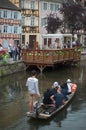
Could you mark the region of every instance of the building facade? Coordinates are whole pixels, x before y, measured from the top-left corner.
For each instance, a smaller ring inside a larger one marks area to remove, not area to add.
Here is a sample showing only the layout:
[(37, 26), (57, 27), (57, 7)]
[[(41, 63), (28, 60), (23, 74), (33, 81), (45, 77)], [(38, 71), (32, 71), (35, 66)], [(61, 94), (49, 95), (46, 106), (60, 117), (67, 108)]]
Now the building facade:
[(12, 44), (17, 44), (21, 42), (21, 12), (19, 8), (18, 8), (13, 4), (7, 0), (8, 1), (3, 0), (0, 0), (0, 44), (2, 44), (2, 46), (6, 49), (8, 48), (9, 44), (14, 45)]
[(41, 45), (41, 34), (46, 34), (47, 32), (45, 27), (47, 23), (47, 15), (49, 15), (51, 13), (55, 13), (58, 17), (62, 18), (62, 16), (59, 12), (60, 7), (61, 9), (61, 4), (62, 0), (53, 0), (53, 2), (50, 0), (19, 0), (21, 1), (17, 0), (16, 1), (16, 3), (15, 2), (14, 0), (11, 0), (14, 4), (18, 3), (19, 1), (20, 5), (22, 14), (22, 25), (21, 23), (22, 27), (22, 43), (27, 44), (25, 43), (29, 44), (29, 47), (33, 49), (33, 48), (37, 49), (35, 48), (42, 48), (40, 47)]
[[(80, 29), (82, 30), (77, 31), (76, 35), (80, 42), (82, 43), (83, 47), (86, 47), (86, 30)], [(86, 0), (74, 0), (74, 2), (81, 4), (81, 5), (85, 10), (85, 16), (86, 14)]]
[[(39, 17), (40, 15), (39, 19), (40, 31), (40, 45), (41, 49), (45, 47), (44, 46), (48, 43), (49, 45), (46, 46), (52, 45), (51, 44), (51, 42), (55, 43), (52, 41), (51, 40), (53, 39), (49, 39), (49, 41), (47, 41), (46, 37), (43, 42), (42, 39), (43, 41), (42, 36), (43, 34), (47, 34), (48, 33), (46, 29), (47, 23), (47, 19), (48, 15), (53, 14), (54, 14), (55, 17), (58, 17), (62, 20), (63, 17), (61, 13), (60, 14), (60, 10), (62, 6), (62, 2), (58, 0), (52, 0), (54, 1), (48, 0), (40, 0), (39, 5)], [(57, 33), (60, 33), (60, 29), (59, 30), (58, 28)]]
[(20, 4), (21, 0), (8, 0), (10, 1), (18, 7), (20, 7)]
[(59, 2), (55, 0), (52, 2), (48, 0), (41, 0), (39, 4), (39, 8), (40, 6), (39, 10), (39, 14), (40, 18), (39, 16), (40, 22), (40, 31), (41, 35), (43, 32), (44, 34), (47, 33), (46, 28), (45, 28), (47, 24), (47, 18), (49, 14), (55, 14), (55, 16), (59, 17), (61, 20), (63, 18), (61, 14), (60, 15), (60, 10), (62, 6), (61, 2)]
[[(43, 34), (47, 34), (46, 26), (47, 24), (47, 17), (50, 13), (54, 14), (61, 19), (64, 17), (60, 14), (60, 11), (59, 11), (62, 5), (62, 3), (66, 2), (70, 2), (72, 4), (74, 2), (80, 2), (80, 4), (84, 7), (86, 7), (86, 0), (9, 0), (12, 2), (17, 6), (21, 8), (22, 16), (22, 23), (21, 21), (22, 33), (21, 42), (25, 44), (29, 44), (29, 46), (31, 49), (42, 48), (42, 39), (41, 35)], [(81, 42), (85, 42), (83, 40), (85, 36), (84, 34), (82, 37), (82, 33), (81, 31), (83, 30), (80, 30), (78, 34), (77, 32), (77, 35), (79, 38)], [(70, 31), (66, 29), (65, 28), (65, 33), (70, 33)], [(60, 29), (58, 29), (57, 32), (58, 34), (60, 31)]]
[(29, 48), (34, 49), (32, 48), (37, 48), (39, 43), (38, 44), (39, 38), (39, 4), (38, 0), (21, 0), (21, 4), (22, 16), (22, 43), (27, 44), (25, 43), (29, 44)]

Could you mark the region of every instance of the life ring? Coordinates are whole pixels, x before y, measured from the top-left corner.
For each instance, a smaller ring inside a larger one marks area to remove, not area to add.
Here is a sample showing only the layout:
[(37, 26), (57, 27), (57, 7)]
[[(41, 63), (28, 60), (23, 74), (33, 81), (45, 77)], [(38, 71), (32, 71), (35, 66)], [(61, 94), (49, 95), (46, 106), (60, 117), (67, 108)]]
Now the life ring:
[(72, 92), (75, 92), (76, 88), (76, 84), (72, 84), (72, 89), (71, 87)]

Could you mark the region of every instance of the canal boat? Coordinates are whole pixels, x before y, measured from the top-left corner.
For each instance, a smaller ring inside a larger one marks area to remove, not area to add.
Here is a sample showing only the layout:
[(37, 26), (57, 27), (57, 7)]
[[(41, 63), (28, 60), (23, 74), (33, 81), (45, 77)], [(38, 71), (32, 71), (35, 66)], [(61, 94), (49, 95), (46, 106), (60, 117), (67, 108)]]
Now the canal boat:
[(75, 84), (73, 84), (72, 89), (72, 93), (68, 95), (68, 99), (69, 100), (65, 101), (64, 105), (63, 105), (58, 108), (57, 108), (53, 105), (46, 105), (46, 106), (41, 103), (40, 105), (37, 105), (37, 109), (33, 112), (27, 112), (26, 115), (27, 117), (39, 119), (46, 119), (50, 118), (57, 113), (63, 109), (65, 109), (63, 108), (67, 106), (67, 105), (71, 100), (74, 96), (77, 89), (77, 85)]

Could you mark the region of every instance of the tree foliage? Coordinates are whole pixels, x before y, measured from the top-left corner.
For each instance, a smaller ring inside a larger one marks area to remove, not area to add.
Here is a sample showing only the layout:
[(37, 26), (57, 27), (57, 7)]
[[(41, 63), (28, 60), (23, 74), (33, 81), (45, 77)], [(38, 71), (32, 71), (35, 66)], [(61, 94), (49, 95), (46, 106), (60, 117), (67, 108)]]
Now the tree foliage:
[(82, 20), (83, 26), (83, 30), (86, 31), (86, 14), (85, 14)]
[(66, 24), (70, 30), (72, 34), (75, 30), (80, 30), (81, 29), (83, 25), (82, 24), (82, 20), (84, 12), (84, 10), (80, 4), (78, 3), (74, 3), (72, 4), (68, 3), (64, 3), (62, 8), (61, 11), (62, 15), (63, 13), (64, 19), (64, 24)]
[(46, 28), (47, 32), (52, 34), (55, 33), (56, 33), (57, 29), (61, 26), (62, 22), (59, 18), (60, 17), (56, 17), (58, 16), (54, 14), (49, 14), (47, 17), (47, 24)]

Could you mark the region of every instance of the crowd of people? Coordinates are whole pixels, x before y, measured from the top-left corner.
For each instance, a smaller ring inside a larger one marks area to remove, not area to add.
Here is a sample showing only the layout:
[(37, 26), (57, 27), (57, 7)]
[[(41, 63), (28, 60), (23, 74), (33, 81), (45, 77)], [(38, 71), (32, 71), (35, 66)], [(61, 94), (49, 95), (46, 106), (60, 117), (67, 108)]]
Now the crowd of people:
[(0, 43), (0, 51), (4, 51), (9, 54), (10, 58), (13, 58), (14, 61), (22, 59), (21, 58), (22, 53), (22, 49), (20, 45), (21, 44), (13, 45), (9, 45), (7, 49), (4, 49), (2, 45)]
[(12, 45), (14, 46), (9, 45), (8, 47), (8, 51), (11, 59), (12, 57), (15, 62), (18, 58), (19, 61), (21, 58), (21, 48), (20, 44), (16, 44), (18, 45)]
[(57, 108), (58, 108), (63, 104), (64, 104), (67, 99), (68, 101), (68, 95), (72, 93), (72, 88), (73, 84), (70, 79), (67, 79), (66, 83), (65, 83), (60, 86), (58, 83), (59, 82), (54, 82), (53, 86), (51, 88), (47, 89), (45, 93), (44, 92), (43, 104), (46, 105), (53, 105)]

